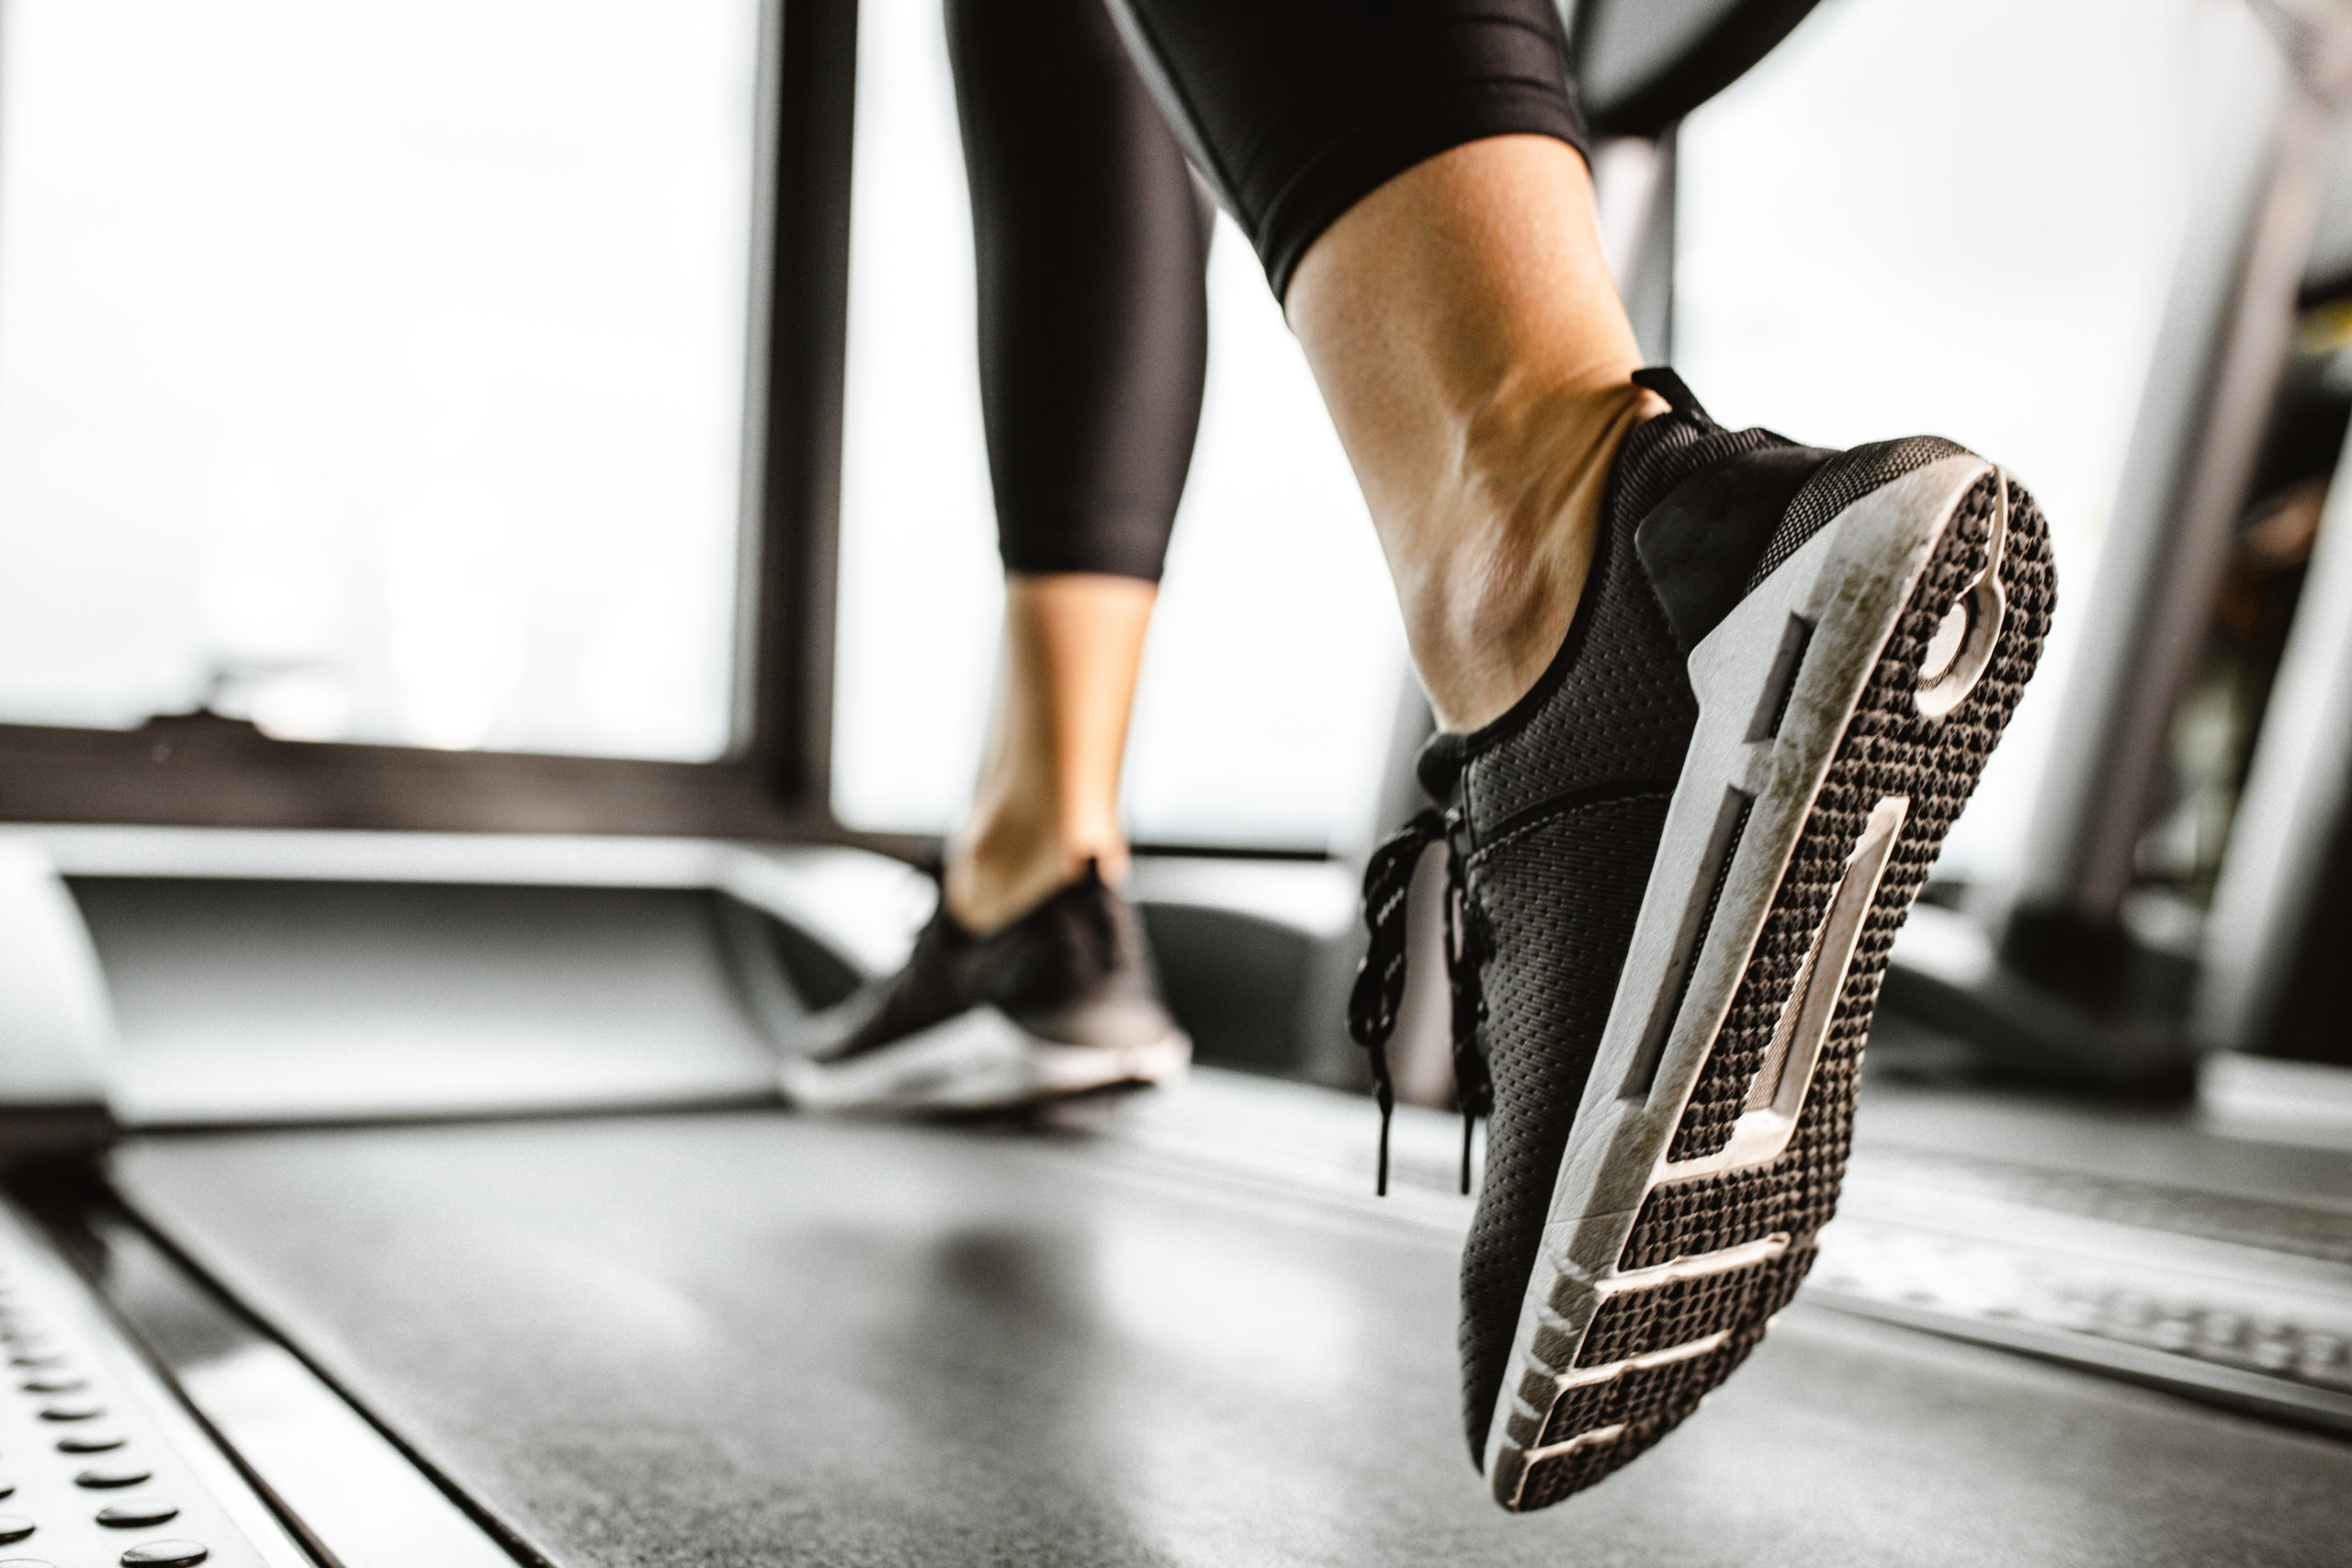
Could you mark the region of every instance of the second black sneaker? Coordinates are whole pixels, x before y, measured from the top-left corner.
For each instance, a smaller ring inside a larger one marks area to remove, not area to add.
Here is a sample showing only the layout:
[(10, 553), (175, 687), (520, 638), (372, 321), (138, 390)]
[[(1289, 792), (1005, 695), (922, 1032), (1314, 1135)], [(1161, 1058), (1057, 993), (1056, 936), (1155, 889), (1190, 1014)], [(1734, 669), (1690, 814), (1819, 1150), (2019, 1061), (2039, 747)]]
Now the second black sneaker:
[(981, 937), (964, 931), (942, 905), (921, 932), (907, 964), (895, 975), (865, 987), (820, 1021), (820, 1044), (784, 1064), (782, 1081), (786, 1097), (803, 1109), (828, 1111), (974, 1111), (1001, 1110), (1115, 1087), (1165, 1083), (1188, 1068), (1192, 1043), (1163, 1006), (1140, 919), (1089, 863), (1083, 874), (1010, 924)]
[(1656, 1443), (1747, 1356), (1808, 1269), (1845, 1167), (1859, 1061), (1892, 942), (2034, 669), (2055, 596), (2047, 531), (2039, 509), (2002, 469), (1949, 442), (1921, 437), (1834, 452), (1716, 425), (1669, 371), (1637, 376), (1672, 405), (1629, 435), (1614, 467), (1597, 558), (1566, 644), (1534, 688), (1491, 726), (1434, 739), (1420, 760), (1423, 783), (1450, 810), (1427, 813), (1376, 856), (1365, 886), (1374, 943), (1351, 1011), (1376, 1067), (1402, 987), (1402, 885), (1427, 841), (1451, 840), (1457, 1076), (1464, 1111), (1490, 1116), (1483, 1188), (1463, 1261), (1462, 1349), (1468, 1437), (1496, 1500), (1514, 1511), (1543, 1507), (1600, 1479)]

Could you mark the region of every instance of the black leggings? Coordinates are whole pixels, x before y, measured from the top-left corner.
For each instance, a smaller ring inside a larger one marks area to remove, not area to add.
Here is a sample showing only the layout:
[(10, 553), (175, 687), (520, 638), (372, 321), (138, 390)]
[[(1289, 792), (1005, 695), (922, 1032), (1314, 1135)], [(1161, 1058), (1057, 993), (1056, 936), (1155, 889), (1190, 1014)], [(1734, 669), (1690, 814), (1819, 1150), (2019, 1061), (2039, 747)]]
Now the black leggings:
[(978, 259), (982, 400), (1003, 564), (1012, 573), (1101, 572), (1158, 580), (1197, 429), (1206, 355), (1205, 268), (1211, 214), (1195, 187), (1194, 169), (1249, 235), (1279, 299), (1312, 241), (1358, 199), (1413, 164), (1470, 141), (1513, 132), (1547, 135), (1586, 148), (1570, 84), (1566, 39), (1552, 0), (947, 0), (948, 30), (973, 207)]

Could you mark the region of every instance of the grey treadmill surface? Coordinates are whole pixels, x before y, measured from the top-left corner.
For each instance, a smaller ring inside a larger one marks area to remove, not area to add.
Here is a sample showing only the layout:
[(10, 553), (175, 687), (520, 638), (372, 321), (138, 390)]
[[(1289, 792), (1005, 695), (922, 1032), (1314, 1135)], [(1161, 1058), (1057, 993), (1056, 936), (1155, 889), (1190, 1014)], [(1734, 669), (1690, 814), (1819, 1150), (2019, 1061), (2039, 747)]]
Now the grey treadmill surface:
[[(1750, 1366), (1654, 1454), (1585, 1496), (1532, 1518), (1496, 1512), (1469, 1472), (1457, 1416), (1453, 1335), (1459, 1201), (1411, 1189), (1394, 1205), (1184, 1156), (1180, 1099), (1160, 1139), (827, 1122), (756, 1112), (361, 1130), (154, 1135), (118, 1153), (122, 1195), (515, 1536), (556, 1564), (1742, 1563), (2340, 1563), (2352, 1529), (2352, 1446), (2041, 1362), (1804, 1306), (1787, 1313)], [(1290, 1113), (1287, 1088), (1204, 1083), (1221, 1122), (1251, 1139), (1325, 1138), (1337, 1122)]]
[(2283, 1201), (2308, 1207), (2352, 1213), (2352, 1142), (2338, 1147), (2240, 1134), (2196, 1105), (2092, 1103), (2077, 1097), (2009, 1088), (1921, 1087), (1874, 1075), (1857, 1108), (1857, 1139), (1862, 1145), (2012, 1162), (2101, 1179), (2148, 1182), (2196, 1190), (2203, 1194)]

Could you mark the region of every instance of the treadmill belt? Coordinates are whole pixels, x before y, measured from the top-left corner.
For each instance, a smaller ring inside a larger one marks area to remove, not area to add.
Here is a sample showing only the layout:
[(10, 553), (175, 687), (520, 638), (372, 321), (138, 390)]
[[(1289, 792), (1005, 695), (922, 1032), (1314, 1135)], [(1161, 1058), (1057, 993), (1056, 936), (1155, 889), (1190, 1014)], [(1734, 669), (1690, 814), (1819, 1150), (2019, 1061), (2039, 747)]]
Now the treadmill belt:
[(744, 1112), (486, 1125), (150, 1137), (118, 1154), (124, 1198), (506, 1530), (559, 1567), (734, 1562), (855, 1564), (1836, 1564), (2337, 1562), (2352, 1514), (2352, 1447), (2068, 1370), (1799, 1305), (1696, 1421), (1595, 1492), (1533, 1517), (1507, 1517), (1487, 1501), (1464, 1458), (1453, 1354), (1455, 1236), (1403, 1211), (1139, 1156), (1115, 1138), (831, 1122)]

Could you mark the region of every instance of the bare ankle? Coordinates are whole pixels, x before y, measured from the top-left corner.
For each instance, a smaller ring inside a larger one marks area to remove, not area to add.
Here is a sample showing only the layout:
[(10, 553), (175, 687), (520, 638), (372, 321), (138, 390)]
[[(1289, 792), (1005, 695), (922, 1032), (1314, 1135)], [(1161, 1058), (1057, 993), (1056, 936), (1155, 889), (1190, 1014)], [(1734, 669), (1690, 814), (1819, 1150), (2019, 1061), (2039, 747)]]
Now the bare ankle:
[(1409, 643), (1442, 728), (1473, 730), (1502, 716), (1538, 679), (1568, 633), (1599, 540), (1608, 479), (1619, 446), (1631, 429), (1665, 406), (1654, 395), (1621, 382), (1596, 389), (1567, 388), (1539, 394), (1505, 392), (1481, 409), (1464, 432), (1462, 462), (1440, 504), (1454, 514), (1434, 535), (1429, 558), (1398, 574)]
[(1125, 881), (1130, 855), (1123, 837), (1113, 829), (1074, 827), (1057, 830), (1049, 826), (976, 820), (950, 840), (944, 858), (942, 897), (949, 915), (967, 931), (984, 935), (1013, 921), (1083, 874), (1090, 861), (1096, 863), (1103, 880), (1114, 886)]

